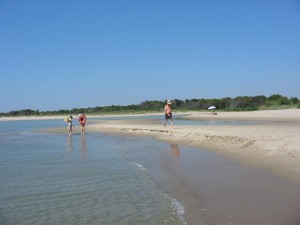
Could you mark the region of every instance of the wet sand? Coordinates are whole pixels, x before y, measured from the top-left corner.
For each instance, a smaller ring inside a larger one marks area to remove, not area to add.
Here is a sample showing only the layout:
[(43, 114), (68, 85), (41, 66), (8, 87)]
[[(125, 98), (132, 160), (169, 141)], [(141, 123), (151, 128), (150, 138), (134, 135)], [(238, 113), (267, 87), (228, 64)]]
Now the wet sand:
[(267, 224), (278, 225), (299, 225), (300, 219), (299, 213), (300, 205), (300, 190), (299, 185), (274, 175), (269, 171), (250, 166), (246, 166), (235, 161), (205, 150), (182, 146), (170, 143), (170, 147), (164, 145), (164, 149), (153, 150), (156, 154), (149, 154), (149, 158), (144, 158), (138, 160), (149, 172), (159, 186), (167, 193), (181, 202), (185, 207), (185, 219), (189, 225), (210, 224), (219, 225), (223, 224), (248, 225), (263, 225)]
[[(137, 136), (148, 136), (172, 143), (176, 144), (180, 144), (207, 149), (247, 164), (263, 167), (268, 169), (279, 175), (300, 183), (300, 109), (290, 109), (286, 110), (259, 111), (249, 112), (218, 112), (218, 116), (207, 112), (195, 112), (187, 113), (185, 119), (196, 120), (209, 120), (213, 121), (220, 120), (229, 120), (256, 121), (257, 125), (203, 125), (199, 126), (191, 125), (176, 125), (176, 121), (174, 130), (168, 125), (164, 128), (161, 120), (149, 119), (113, 120), (101, 120), (93, 121), (91, 117), (87, 126), (87, 131), (92, 132), (101, 132), (111, 134)], [(55, 132), (66, 132), (65, 128), (53, 130)], [(77, 128), (74, 126), (75, 132)]]
[(203, 125), (199, 126), (191, 125), (176, 125), (176, 119), (174, 130), (169, 125), (165, 128), (161, 125), (161, 121), (148, 119), (125, 120), (111, 121), (97, 121), (97, 124), (89, 125), (87, 130), (95, 132), (101, 132), (121, 135), (142, 136), (149, 136), (172, 143), (185, 145), (207, 149), (247, 164), (263, 167), (268, 169), (279, 175), (300, 183), (300, 109), (292, 109), (288, 110), (261, 111), (251, 112), (220, 112), (215, 117), (209, 113), (195, 113), (189, 114), (186, 118), (193, 120), (229, 120), (258, 121), (257, 125)]

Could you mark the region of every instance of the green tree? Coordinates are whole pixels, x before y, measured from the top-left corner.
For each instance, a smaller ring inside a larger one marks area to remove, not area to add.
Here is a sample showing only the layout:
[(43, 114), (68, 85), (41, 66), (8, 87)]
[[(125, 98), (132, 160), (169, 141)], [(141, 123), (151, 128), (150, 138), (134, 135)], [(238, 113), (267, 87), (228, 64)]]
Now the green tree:
[(299, 99), (296, 97), (291, 97), (290, 100), (291, 104), (298, 104), (299, 103)]

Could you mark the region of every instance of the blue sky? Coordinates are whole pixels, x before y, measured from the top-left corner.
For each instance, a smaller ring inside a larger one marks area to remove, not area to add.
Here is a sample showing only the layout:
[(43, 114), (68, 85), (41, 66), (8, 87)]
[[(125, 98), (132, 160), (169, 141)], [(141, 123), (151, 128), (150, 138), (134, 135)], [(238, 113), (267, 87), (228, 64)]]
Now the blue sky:
[(187, 1), (179, 0), (91, 0), (87, 1), (65, 0), (42, 1), (0, 0), (0, 74), (1, 78), (0, 101), (0, 112), (24, 109), (54, 110), (113, 105), (137, 104), (146, 100), (152, 100), (204, 98), (215, 98), (280, 94), (290, 97), (299, 97), (300, 67), (300, 0), (254, 0), (250, 1), (230, 0), (214, 0), (210, 1), (192, 0)]

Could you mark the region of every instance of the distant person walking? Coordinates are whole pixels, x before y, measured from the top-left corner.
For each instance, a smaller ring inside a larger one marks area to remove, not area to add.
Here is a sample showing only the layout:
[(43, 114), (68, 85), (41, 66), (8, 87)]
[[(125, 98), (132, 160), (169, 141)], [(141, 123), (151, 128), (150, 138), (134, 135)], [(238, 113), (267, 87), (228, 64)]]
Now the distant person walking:
[(85, 115), (86, 114), (79, 114), (78, 120), (81, 126), (81, 134), (85, 134), (85, 126), (87, 119)]
[(166, 128), (167, 120), (170, 120), (171, 124), (171, 127), (174, 128), (173, 120), (172, 115), (172, 104), (171, 100), (167, 100), (167, 103), (164, 108), (165, 116), (164, 128), (165, 126)]
[(72, 120), (73, 118), (71, 114), (69, 117), (68, 117), (64, 120), (68, 125), (68, 131), (69, 135), (72, 135)]

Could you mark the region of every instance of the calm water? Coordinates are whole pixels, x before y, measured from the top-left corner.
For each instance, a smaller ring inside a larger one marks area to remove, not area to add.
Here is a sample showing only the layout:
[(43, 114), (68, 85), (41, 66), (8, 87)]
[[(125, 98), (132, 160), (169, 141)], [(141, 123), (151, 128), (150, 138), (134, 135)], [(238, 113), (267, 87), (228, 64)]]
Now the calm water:
[[(220, 120), (214, 120), (213, 118), (210, 120), (195, 120), (185, 119), (186, 114), (174, 114), (173, 117), (175, 125), (254, 125), (258, 124), (258, 122), (252, 121), (240, 121)], [(153, 119), (157, 120), (160, 124), (164, 124), (164, 116), (162, 115), (147, 115), (143, 116), (117, 116), (97, 117), (91, 118), (91, 120), (96, 120), (94, 121), (101, 120), (125, 120), (146, 119)], [(170, 123), (168, 120), (168, 124)]]
[(300, 193), (299, 185), (274, 176), (271, 172), (245, 165), (205, 150), (191, 148), (145, 138), (109, 136), (95, 133), (89, 133), (85, 135), (49, 134), (35, 132), (41, 129), (66, 126), (62, 120), (22, 121), (0, 122), (0, 225), (21, 224), (89, 224), (112, 225), (215, 225), (267, 225), (299, 225)]
[(170, 197), (161, 190), (154, 182), (142, 165), (129, 159), (127, 153), (129, 151), (138, 151), (142, 148), (153, 148), (157, 143), (147, 139), (135, 139), (107, 136), (99, 134), (74, 135), (70, 137), (63, 134), (43, 134), (32, 131), (44, 128), (62, 126), (62, 120), (50, 120), (48, 121), (28, 121), (0, 122), (0, 203), (0, 224), (120, 224), (124, 225), (143, 224), (186, 224), (184, 217), (184, 207), (175, 199)]

